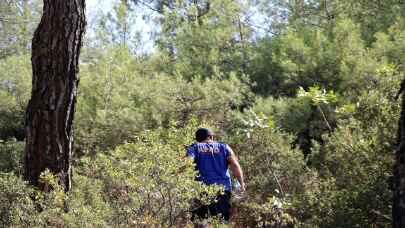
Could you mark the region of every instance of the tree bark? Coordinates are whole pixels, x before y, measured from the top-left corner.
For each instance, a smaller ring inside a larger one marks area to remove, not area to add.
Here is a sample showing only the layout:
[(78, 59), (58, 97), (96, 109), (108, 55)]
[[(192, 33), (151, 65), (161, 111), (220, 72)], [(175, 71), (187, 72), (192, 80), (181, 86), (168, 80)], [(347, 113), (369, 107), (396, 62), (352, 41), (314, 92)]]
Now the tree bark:
[(26, 136), (25, 159), (25, 177), (32, 185), (45, 188), (39, 181), (39, 176), (46, 168), (60, 178), (60, 182), (67, 192), (71, 187), (71, 164), (73, 140), (73, 123), (78, 83), (78, 69), (80, 49), (85, 28), (85, 0), (44, 0), (43, 13), (40, 24), (34, 34), (32, 45), (32, 65), (33, 73), (31, 98), (28, 105), (26, 115)]
[(399, 96), (402, 92), (402, 104), (402, 108), (400, 116), (398, 132), (398, 148), (395, 154), (395, 161), (393, 171), (394, 176), (393, 187), (393, 206), (392, 210), (393, 220), (393, 228), (405, 228), (405, 93), (403, 93), (404, 86), (405, 84), (405, 80), (403, 80), (400, 91), (398, 94)]

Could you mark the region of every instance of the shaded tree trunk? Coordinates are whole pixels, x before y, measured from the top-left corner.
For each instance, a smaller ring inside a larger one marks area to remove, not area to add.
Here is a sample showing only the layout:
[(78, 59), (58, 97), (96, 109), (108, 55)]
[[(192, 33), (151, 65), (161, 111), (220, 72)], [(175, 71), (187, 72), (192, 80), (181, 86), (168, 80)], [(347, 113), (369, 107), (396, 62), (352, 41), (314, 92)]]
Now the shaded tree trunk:
[(78, 72), (79, 55), (85, 26), (85, 0), (44, 0), (43, 14), (39, 26), (35, 32), (32, 44), (32, 65), (33, 73), (31, 98), (28, 105), (26, 115), (26, 136), (25, 159), (25, 178), (33, 185), (44, 188), (38, 180), (41, 173), (47, 168), (60, 178), (60, 182), (67, 192), (71, 186), (71, 166), (70, 161), (72, 156), (73, 134), (72, 126), (74, 117), (77, 90), (79, 81), (77, 76)]
[(405, 86), (405, 80), (403, 80), (400, 91), (398, 94), (399, 96), (402, 92), (402, 107), (399, 123), (398, 134), (398, 148), (395, 154), (395, 161), (393, 171), (394, 176), (393, 189), (393, 206), (392, 210), (393, 220), (393, 228), (405, 228), (405, 93), (403, 93)]

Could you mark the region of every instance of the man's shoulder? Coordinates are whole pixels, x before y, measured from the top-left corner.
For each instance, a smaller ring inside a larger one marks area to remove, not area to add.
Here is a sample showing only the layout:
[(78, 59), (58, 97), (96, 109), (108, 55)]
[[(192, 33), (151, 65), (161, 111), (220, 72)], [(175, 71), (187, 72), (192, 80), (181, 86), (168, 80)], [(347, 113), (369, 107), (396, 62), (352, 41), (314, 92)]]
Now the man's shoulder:
[(223, 148), (224, 152), (225, 150), (227, 154), (232, 155), (234, 153), (233, 150), (229, 145), (230, 144), (225, 143), (221, 143), (221, 148)]
[(216, 141), (215, 143), (222, 146), (226, 146), (227, 144), (223, 142), (219, 141)]
[(223, 151), (227, 151), (231, 153), (233, 153), (233, 151), (231, 147), (226, 143), (222, 142), (217, 142), (218, 147), (217, 145), (217, 147), (221, 149)]
[(227, 143), (223, 142), (216, 142), (219, 146), (227, 148), (230, 147)]
[(189, 150), (195, 148), (197, 144), (195, 143), (192, 144), (185, 147), (187, 148), (185, 149)]

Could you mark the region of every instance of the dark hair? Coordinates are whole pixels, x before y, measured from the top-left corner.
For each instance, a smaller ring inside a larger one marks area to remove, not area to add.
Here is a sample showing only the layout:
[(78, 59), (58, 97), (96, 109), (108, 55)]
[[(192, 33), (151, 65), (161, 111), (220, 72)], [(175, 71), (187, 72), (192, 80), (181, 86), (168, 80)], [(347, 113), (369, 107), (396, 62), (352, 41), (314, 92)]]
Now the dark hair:
[(215, 134), (213, 132), (206, 128), (199, 128), (195, 133), (195, 138), (197, 142), (201, 142), (205, 140), (210, 136), (214, 136)]

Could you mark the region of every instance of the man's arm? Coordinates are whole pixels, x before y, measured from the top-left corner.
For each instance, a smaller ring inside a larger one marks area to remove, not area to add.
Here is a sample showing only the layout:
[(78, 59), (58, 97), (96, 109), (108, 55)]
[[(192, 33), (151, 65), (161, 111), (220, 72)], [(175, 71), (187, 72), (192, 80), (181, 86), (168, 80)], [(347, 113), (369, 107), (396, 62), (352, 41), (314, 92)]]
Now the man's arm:
[(185, 164), (179, 168), (178, 172), (176, 173), (180, 173), (184, 172), (184, 170), (188, 167), (187, 162), (187, 160), (193, 160), (191, 161), (195, 162), (195, 154), (193, 150), (190, 148), (194, 145), (188, 146), (184, 145), (184, 149), (185, 147), (186, 152), (185, 156), (181, 158), (182, 162), (186, 163)]
[(237, 157), (232, 153), (227, 159), (233, 174), (237, 179), (241, 185), (241, 189), (243, 193), (245, 190), (245, 185), (244, 181), (243, 172), (238, 161)]

